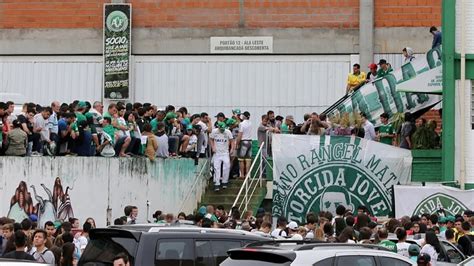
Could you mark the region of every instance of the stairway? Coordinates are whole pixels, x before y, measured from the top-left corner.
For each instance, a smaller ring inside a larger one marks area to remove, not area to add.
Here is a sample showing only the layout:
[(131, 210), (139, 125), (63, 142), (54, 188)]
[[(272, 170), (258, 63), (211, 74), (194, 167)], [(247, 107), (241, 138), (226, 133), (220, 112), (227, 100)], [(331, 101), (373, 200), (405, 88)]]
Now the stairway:
[[(214, 205), (216, 207), (219, 205), (223, 205), (226, 211), (230, 210), (236, 198), (243, 183), (243, 179), (231, 179), (227, 189), (222, 189), (218, 192), (214, 192), (214, 187), (212, 182), (209, 183), (199, 205), (197, 206), (198, 210), (200, 206), (206, 206), (210, 204)], [(266, 194), (266, 181), (263, 181), (262, 187), (257, 187), (252, 197), (248, 206), (248, 210), (252, 210), (255, 214), (257, 210), (260, 206)], [(244, 206), (240, 209), (243, 210)]]

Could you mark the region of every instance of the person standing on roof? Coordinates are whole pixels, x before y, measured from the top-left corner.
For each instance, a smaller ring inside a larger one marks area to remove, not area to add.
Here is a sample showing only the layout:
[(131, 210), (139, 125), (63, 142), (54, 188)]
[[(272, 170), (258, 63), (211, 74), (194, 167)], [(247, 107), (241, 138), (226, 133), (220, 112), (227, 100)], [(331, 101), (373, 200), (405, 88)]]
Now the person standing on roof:
[(410, 62), (415, 59), (414, 53), (413, 49), (409, 47), (404, 47), (402, 51), (404, 56), (404, 63), (406, 63)]
[(379, 63), (377, 64), (381, 67), (380, 68), (377, 72), (377, 78), (380, 78), (385, 76), (390, 72), (392, 71), (390, 64), (389, 65), (385, 59), (380, 59)]
[(348, 94), (356, 90), (365, 83), (366, 77), (366, 73), (360, 71), (360, 65), (358, 64), (354, 64), (353, 67), (353, 72), (348, 75), (346, 90), (346, 94)]
[(377, 65), (374, 63), (372, 63), (368, 65), (369, 71), (367, 74), (366, 81), (366, 83), (373, 82), (377, 77)]
[(433, 49), (442, 45), (442, 34), (435, 26), (431, 26), (433, 27), (430, 27), (430, 33), (433, 35), (432, 48)]

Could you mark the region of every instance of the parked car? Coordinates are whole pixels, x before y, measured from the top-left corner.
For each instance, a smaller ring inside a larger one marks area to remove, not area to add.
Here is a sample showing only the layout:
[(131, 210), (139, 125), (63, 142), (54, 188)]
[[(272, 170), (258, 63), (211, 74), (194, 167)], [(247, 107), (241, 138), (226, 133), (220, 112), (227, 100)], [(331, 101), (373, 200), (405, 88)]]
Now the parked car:
[[(438, 261), (441, 262), (445, 262), (453, 264), (457, 264), (467, 259), (467, 257), (462, 251), (458, 249), (458, 247), (454, 245), (445, 239), (441, 238), (439, 238), (439, 239), (441, 246), (441, 251), (438, 257)], [(423, 238), (416, 240), (412, 237), (411, 237), (406, 240), (406, 242), (412, 244), (416, 244), (421, 247), (422, 240)], [(397, 244), (398, 240), (399, 239), (395, 238), (389, 237), (389, 240)]]
[(417, 264), (405, 257), (389, 251), (385, 248), (374, 245), (348, 244), (340, 243), (306, 243), (286, 241), (274, 245), (267, 241), (264, 245), (255, 244), (251, 244), (243, 248), (232, 249), (228, 252), (229, 256), (221, 265), (224, 266), (240, 266), (244, 265), (267, 266), (277, 265), (286, 266), (305, 266), (309, 265), (320, 266), (344, 266), (348, 265), (355, 266), (380, 266), (384, 265), (405, 266), (415, 265)]
[(41, 263), (33, 261), (25, 260), (18, 260), (14, 259), (0, 258), (0, 266), (54, 266), (50, 264)]
[(131, 265), (154, 265), (158, 266), (165, 265), (200, 266), (216, 266), (226, 259), (228, 250), (245, 246), (250, 243), (267, 239), (252, 233), (239, 230), (216, 229), (185, 226), (177, 226), (133, 225), (120, 228), (92, 229), (89, 235), (90, 240), (78, 264), (86, 266), (110, 265), (115, 255), (124, 251), (131, 259)]

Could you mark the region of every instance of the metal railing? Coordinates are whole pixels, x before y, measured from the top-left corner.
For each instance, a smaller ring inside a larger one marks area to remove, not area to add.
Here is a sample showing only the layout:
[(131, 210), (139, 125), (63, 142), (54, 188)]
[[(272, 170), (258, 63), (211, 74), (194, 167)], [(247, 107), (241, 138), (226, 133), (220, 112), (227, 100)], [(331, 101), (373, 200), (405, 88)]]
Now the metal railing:
[[(207, 182), (202, 180), (204, 179), (207, 180), (209, 172), (210, 160), (206, 159), (204, 164), (199, 171), (197, 175), (193, 184), (188, 191), (180, 207), (179, 212), (183, 211), (183, 210), (191, 195), (194, 195), (196, 200), (195, 201), (193, 207), (197, 206), (198, 201), (200, 200), (203, 193), (207, 184)], [(200, 184), (199, 189), (196, 188), (198, 188), (198, 184)]]
[(262, 172), (262, 164), (267, 161), (262, 154), (263, 149), (265, 142), (261, 143), (261, 144), (253, 162), (252, 163), (250, 169), (247, 174), (234, 202), (232, 206), (237, 208), (243, 213), (248, 210), (249, 204), (257, 188), (263, 186)]

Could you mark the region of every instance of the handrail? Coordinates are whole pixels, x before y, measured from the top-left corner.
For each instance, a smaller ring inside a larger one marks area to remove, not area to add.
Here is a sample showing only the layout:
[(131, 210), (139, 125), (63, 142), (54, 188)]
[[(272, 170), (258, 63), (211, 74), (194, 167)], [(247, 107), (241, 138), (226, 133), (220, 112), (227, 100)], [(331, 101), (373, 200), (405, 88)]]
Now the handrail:
[(184, 200), (183, 200), (178, 213), (182, 211), (184, 206), (186, 203), (189, 197), (195, 189), (196, 186), (199, 180), (201, 180), (201, 176), (203, 176), (203, 173), (205, 169), (207, 169), (206, 165), (207, 166), (209, 162), (209, 160), (206, 160), (200, 171), (195, 180), (193, 184), (190, 189), (189, 189), (187, 194)]
[[(242, 211), (243, 214), (248, 208), (248, 204), (252, 198), (254, 193), (256, 190), (257, 186), (262, 187), (263, 184), (262, 179), (262, 172), (260, 167), (263, 162), (262, 150), (265, 143), (262, 142), (257, 153), (255, 157), (256, 158), (260, 157), (260, 160), (255, 159), (252, 163), (250, 168), (248, 172), (233, 204), (232, 207), (236, 207), (240, 210), (244, 204), (245, 208)], [(257, 167), (258, 171), (256, 171), (253, 177), (252, 172), (254, 169), (258, 160), (259, 162)], [(237, 205), (242, 196), (242, 200), (238, 206)], [(259, 174), (259, 179), (255, 178), (257, 174)]]

